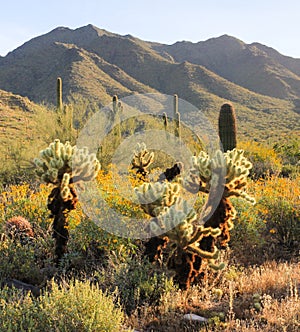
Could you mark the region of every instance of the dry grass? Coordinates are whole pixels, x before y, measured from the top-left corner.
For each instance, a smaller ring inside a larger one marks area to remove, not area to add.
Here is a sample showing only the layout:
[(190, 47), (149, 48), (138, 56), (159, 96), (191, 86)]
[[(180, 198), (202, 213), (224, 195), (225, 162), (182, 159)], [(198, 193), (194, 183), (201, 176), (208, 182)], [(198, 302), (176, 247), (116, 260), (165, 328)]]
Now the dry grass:
[[(260, 266), (243, 269), (229, 267), (218, 277), (218, 281), (212, 285), (209, 279), (217, 276), (208, 276), (207, 281), (200, 285), (192, 288), (188, 291), (174, 291), (163, 295), (161, 303), (157, 308), (143, 307), (128, 319), (128, 325), (134, 326), (137, 331), (157, 332), (162, 331), (166, 332), (187, 331), (191, 332), (210, 331), (265, 331), (269, 332), (282, 331), (298, 331), (300, 327), (300, 301), (299, 297), (300, 283), (300, 266), (296, 263), (277, 263), (273, 261)], [(192, 313), (208, 318), (207, 324), (183, 320), (183, 315), (187, 313)]]

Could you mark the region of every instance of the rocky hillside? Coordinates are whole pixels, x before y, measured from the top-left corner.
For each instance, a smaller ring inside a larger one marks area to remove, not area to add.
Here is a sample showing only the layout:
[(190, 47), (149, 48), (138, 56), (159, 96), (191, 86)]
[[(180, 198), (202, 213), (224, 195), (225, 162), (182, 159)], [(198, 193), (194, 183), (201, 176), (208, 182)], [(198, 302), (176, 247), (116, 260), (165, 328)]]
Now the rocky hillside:
[[(63, 80), (65, 102), (74, 94), (78, 94), (103, 106), (111, 101), (112, 95), (116, 94), (120, 97), (127, 96), (133, 93), (152, 93), (159, 92), (171, 95), (176, 92), (179, 97), (188, 101), (211, 117), (214, 123), (221, 104), (230, 100), (236, 107), (242, 134), (254, 135), (249, 130), (258, 130), (262, 132), (267, 128), (284, 131), (299, 129), (300, 97), (300, 60), (284, 56), (269, 47), (256, 43), (248, 45), (237, 39), (226, 35), (199, 43), (179, 42), (172, 45), (165, 45), (143, 41), (130, 35), (122, 36), (89, 25), (73, 30), (60, 27), (46, 34), (33, 39), (11, 52), (5, 57), (0, 58), (0, 88), (29, 98), (38, 103), (44, 102), (54, 104), (56, 100), (56, 79), (59, 75)], [(190, 124), (197, 125), (197, 116), (190, 114), (182, 114)]]

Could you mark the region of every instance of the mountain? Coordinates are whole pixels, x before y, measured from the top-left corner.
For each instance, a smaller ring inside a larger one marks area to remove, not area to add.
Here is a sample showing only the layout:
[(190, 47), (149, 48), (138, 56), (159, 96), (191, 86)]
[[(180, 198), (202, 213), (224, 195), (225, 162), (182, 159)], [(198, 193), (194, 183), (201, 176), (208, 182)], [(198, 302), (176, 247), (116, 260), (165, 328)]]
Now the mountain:
[(273, 97), (285, 99), (298, 99), (300, 95), (300, 59), (294, 59), (283, 55), (271, 48), (258, 43), (247, 44), (233, 37), (224, 34), (223, 36), (198, 43), (184, 42), (178, 42), (172, 45), (165, 45), (153, 44), (152, 48), (163, 54), (167, 53), (173, 57), (174, 61), (179, 62), (186, 61), (203, 66), (228, 80), (255, 92)]
[[(279, 132), (299, 130), (300, 116), (300, 59), (295, 59), (282, 55), (272, 48), (256, 43), (249, 45), (233, 37), (227, 35), (197, 43), (183, 42), (167, 45), (144, 41), (129, 35), (121, 36), (96, 27), (91, 24), (74, 30), (64, 27), (57, 28), (44, 35), (34, 38), (10, 53), (5, 57), (0, 58), (0, 88), (29, 98), (38, 103), (45, 102), (49, 104), (56, 104), (56, 79), (59, 75), (63, 80), (63, 97), (65, 102), (76, 93), (103, 106), (110, 102), (113, 94), (117, 94), (119, 98), (136, 93), (154, 93), (159, 92), (170, 95), (177, 93), (179, 97), (188, 101), (204, 112), (215, 124), (217, 120), (217, 113), (222, 103), (229, 101), (233, 103), (237, 112), (241, 135), (253, 138), (267, 137), (272, 135), (271, 131), (266, 132), (265, 128), (271, 128), (274, 136)], [(197, 115), (184, 110), (181, 118), (191, 126), (200, 126)]]

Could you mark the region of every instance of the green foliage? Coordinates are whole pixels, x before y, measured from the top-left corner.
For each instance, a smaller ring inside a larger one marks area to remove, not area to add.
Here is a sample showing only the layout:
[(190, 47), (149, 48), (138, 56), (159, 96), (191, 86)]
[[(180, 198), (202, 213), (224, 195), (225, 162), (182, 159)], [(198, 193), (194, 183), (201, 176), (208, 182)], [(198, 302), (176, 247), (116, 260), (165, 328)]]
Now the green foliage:
[(159, 270), (155, 270), (154, 266), (147, 260), (137, 256), (133, 258), (128, 257), (126, 261), (114, 267), (117, 270), (111, 271), (109, 266), (100, 280), (104, 278), (106, 283), (111, 277), (110, 284), (110, 289), (118, 294), (119, 301), (127, 315), (141, 309), (144, 306), (158, 306), (163, 295), (167, 295), (171, 291), (176, 289), (176, 287), (173, 283), (172, 278), (166, 274), (166, 272)]
[(110, 332), (121, 331), (124, 318), (123, 312), (114, 305), (114, 298), (104, 293), (96, 286), (90, 284), (90, 282), (80, 282), (76, 280), (68, 284), (58, 285), (52, 282), (49, 290), (45, 291), (43, 295), (36, 299), (31, 298), (29, 294), (23, 295), (20, 291), (4, 289), (0, 291), (1, 296), (0, 309), (0, 330), (9, 332), (38, 331), (84, 332), (92, 332), (105, 331)]
[(267, 212), (264, 216), (268, 231), (272, 241), (278, 246), (283, 246), (292, 250), (296, 250), (296, 252), (299, 247), (300, 231), (300, 204), (288, 200), (282, 197), (265, 197), (262, 202), (266, 207)]
[(279, 175), (282, 169), (282, 161), (280, 157), (274, 150), (274, 149), (266, 144), (264, 144), (257, 142), (252, 142), (248, 141), (246, 142), (242, 142), (237, 145), (245, 151), (245, 154), (249, 159), (253, 165), (253, 167), (250, 175), (255, 179), (264, 178), (271, 175)]
[[(41, 270), (41, 260), (47, 261), (47, 252), (50, 247), (44, 246), (48, 243), (41, 238), (32, 241), (27, 244), (23, 244), (14, 238), (6, 238), (2, 236), (0, 243), (0, 266), (1, 264), (0, 277), (1, 281), (9, 279), (17, 279), (31, 284), (40, 285), (44, 280), (44, 276)], [(40, 239), (40, 243), (36, 242)]]

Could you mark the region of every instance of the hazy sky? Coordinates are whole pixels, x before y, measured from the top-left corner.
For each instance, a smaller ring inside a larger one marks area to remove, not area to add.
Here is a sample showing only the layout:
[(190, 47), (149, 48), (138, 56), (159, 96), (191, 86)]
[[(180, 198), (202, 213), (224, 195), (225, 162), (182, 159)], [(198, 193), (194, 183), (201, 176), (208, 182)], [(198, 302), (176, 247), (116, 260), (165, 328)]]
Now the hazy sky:
[(196, 42), (226, 34), (236, 37), (247, 43), (259, 42), (276, 49), (283, 54), (300, 58), (300, 0), (287, 0), (283, 1), (273, 0), (253, 0), (249, 1), (237, 0), (172, 0), (153, 0), (149, 1), (137, 0), (80, 0), (53, 0), (49, 1), (25, 0), (5, 0), (1, 5), (0, 34), (0, 55), (5, 55), (33, 37), (46, 33), (58, 26), (77, 28), (90, 23), (98, 27), (119, 34), (130, 34), (141, 39), (171, 44), (177, 41), (186, 40)]

